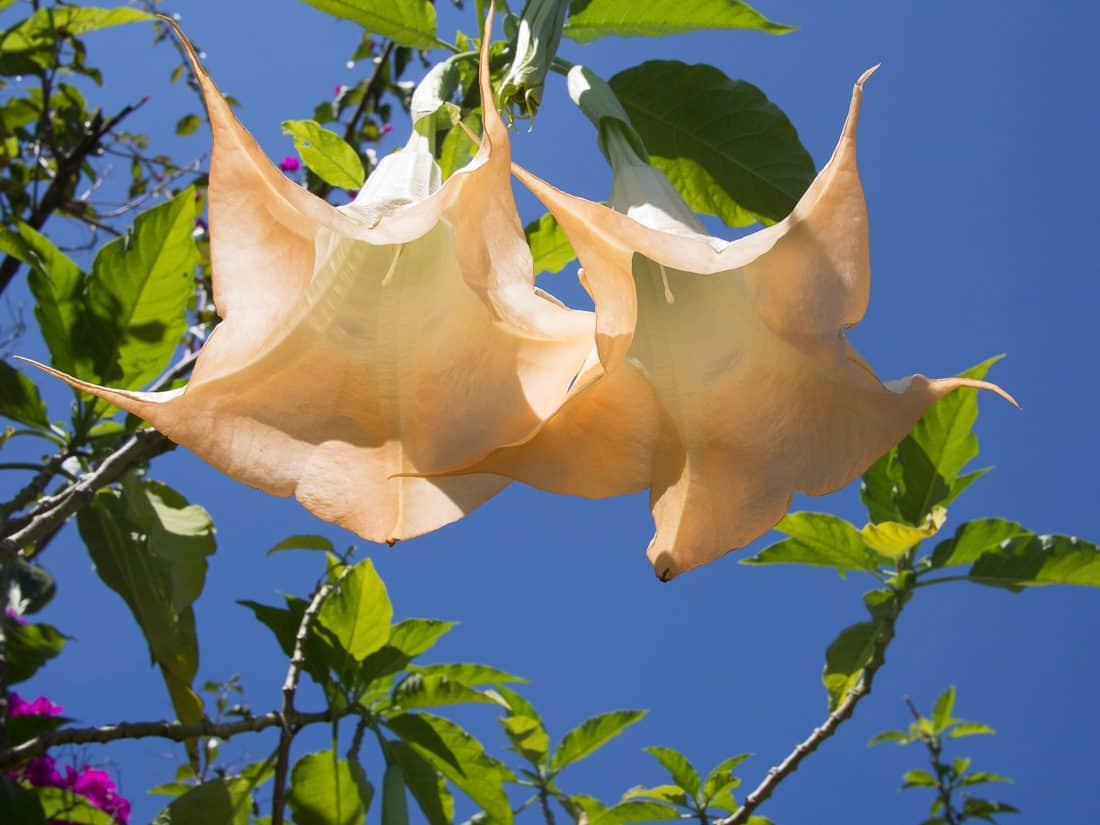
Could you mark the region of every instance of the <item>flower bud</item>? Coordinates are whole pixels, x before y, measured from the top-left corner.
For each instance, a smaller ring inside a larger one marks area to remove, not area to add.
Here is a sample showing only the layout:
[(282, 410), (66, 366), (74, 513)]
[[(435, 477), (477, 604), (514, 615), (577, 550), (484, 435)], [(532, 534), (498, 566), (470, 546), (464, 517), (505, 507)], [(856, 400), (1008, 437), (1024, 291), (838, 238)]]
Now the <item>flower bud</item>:
[(514, 117), (518, 111), (519, 118), (533, 118), (541, 101), (543, 84), (559, 46), (564, 22), (569, 6), (569, 0), (528, 0), (518, 26), (513, 49), (514, 59), (499, 92), (500, 108)]

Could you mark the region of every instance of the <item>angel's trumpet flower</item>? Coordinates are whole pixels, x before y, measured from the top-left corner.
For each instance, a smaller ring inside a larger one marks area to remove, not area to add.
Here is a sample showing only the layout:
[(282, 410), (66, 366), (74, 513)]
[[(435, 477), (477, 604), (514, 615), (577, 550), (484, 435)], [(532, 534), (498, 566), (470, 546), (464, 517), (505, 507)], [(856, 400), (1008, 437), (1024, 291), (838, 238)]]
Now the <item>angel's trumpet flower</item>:
[(353, 203), (337, 210), (286, 178), (266, 157), (191, 54), (207, 106), (214, 142), (209, 192), (214, 300), (222, 321), (204, 346), (187, 387), (165, 392), (134, 392), (104, 388), (49, 370), (75, 387), (136, 414), (231, 477), (276, 495), (294, 494), (309, 511), (376, 541), (403, 539), (435, 529), (468, 513), (509, 483), (502, 477), (422, 478), (408, 475), (472, 461), (497, 447), (527, 438), (559, 404), (593, 342), (592, 315), (567, 309), (536, 292), (530, 255), (511, 193), (509, 136), (492, 103), (486, 38), (479, 70), (486, 132), (477, 156), (441, 186), (438, 166), (415, 133), (408, 147), (383, 160)]
[[(601, 145), (614, 166), (613, 210), (564, 193), (522, 169), (515, 171), (557, 218), (579, 255), (585, 284), (596, 304), (598, 353), (591, 356), (561, 410), (528, 442), (497, 451), (468, 470), (503, 474), (550, 491), (598, 498), (650, 488), (656, 531), (647, 555), (663, 581), (747, 544), (774, 526), (787, 510), (794, 491), (821, 495), (845, 486), (905, 435), (932, 402), (960, 387), (987, 388), (1013, 400), (993, 384), (955, 378), (932, 380), (916, 375), (883, 384), (843, 334), (864, 316), (870, 281), (867, 211), (856, 163), (856, 126), (865, 74), (855, 85), (847, 120), (833, 156), (786, 220), (729, 244), (707, 236), (660, 171), (649, 165), (621, 107), (599, 122)], [(570, 74), (570, 86), (589, 115), (610, 92), (579, 67)]]

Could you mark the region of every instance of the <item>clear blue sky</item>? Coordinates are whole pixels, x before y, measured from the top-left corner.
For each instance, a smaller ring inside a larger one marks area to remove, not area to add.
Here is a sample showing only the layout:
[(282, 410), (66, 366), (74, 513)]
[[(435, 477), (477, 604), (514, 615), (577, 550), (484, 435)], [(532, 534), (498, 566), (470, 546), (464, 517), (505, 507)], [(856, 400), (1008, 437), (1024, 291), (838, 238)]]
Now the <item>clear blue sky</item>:
[[(861, 167), (870, 208), (874, 278), (870, 312), (851, 337), (883, 377), (950, 374), (996, 353), (1009, 353), (991, 376), (1021, 399), (1022, 412), (987, 395), (978, 427), (984, 463), (997, 465), (950, 513), (950, 524), (983, 515), (1005, 515), (1035, 530), (1100, 538), (1096, 515), (1096, 318), (1100, 296), (1095, 252), (1098, 51), (1094, 42), (1100, 16), (1091, 2), (920, 2), (760, 0), (761, 11), (801, 28), (785, 37), (733, 32), (563, 45), (562, 54), (608, 75), (651, 57), (707, 62), (758, 85), (789, 114), (819, 167), (830, 154), (857, 74), (880, 60), (884, 68), (868, 83), (861, 126)], [(656, 581), (643, 554), (652, 529), (645, 494), (600, 502), (552, 496), (516, 485), (457, 525), (387, 550), (313, 519), (295, 503), (243, 488), (181, 450), (156, 462), (154, 473), (209, 509), (218, 525), (219, 549), (197, 609), (204, 680), (240, 673), (255, 711), (276, 706), (285, 663), (271, 638), (234, 599), (276, 602), (280, 591), (307, 593), (321, 559), (304, 554), (264, 559), (264, 550), (293, 532), (320, 532), (374, 557), (400, 616), (439, 617), (462, 622), (434, 654), (441, 660), (479, 660), (529, 677), (528, 694), (557, 736), (589, 714), (618, 707), (649, 708), (650, 716), (602, 753), (563, 777), (565, 789), (612, 800), (632, 784), (660, 782), (661, 772), (642, 746), (677, 746), (703, 769), (736, 752), (754, 752), (741, 771), (748, 788), (825, 716), (825, 698), (819, 679), (825, 647), (841, 628), (862, 618), (862, 580), (841, 581), (829, 572), (741, 567), (736, 554), (663, 586)], [(897, 791), (903, 770), (924, 765), (919, 750), (864, 747), (873, 732), (906, 724), (905, 694), (926, 708), (948, 683), (959, 687), (958, 714), (994, 725), (997, 737), (965, 739), (954, 753), (973, 756), (977, 767), (1017, 777), (1017, 784), (993, 790), (1024, 810), (1023, 822), (1083, 825), (1100, 821), (1097, 765), (1100, 601), (1095, 590), (1050, 588), (1017, 595), (960, 584), (922, 592), (904, 617), (887, 666), (859, 714), (760, 811), (780, 823), (917, 823), (925, 810), (925, 794)], [(358, 32), (294, 0), (178, 0), (183, 27), (208, 54), (207, 64), (219, 86), (242, 101), (241, 117), (275, 159), (291, 151), (279, 121), (311, 116), (312, 104), (369, 68), (344, 66)], [(50, 549), (46, 562), (59, 578), (60, 596), (44, 616), (76, 639), (31, 685), (86, 723), (170, 716), (163, 688), (125, 605), (96, 579), (72, 525)], [(152, 49), (148, 30), (133, 26), (89, 36), (90, 62), (106, 69), (105, 107), (155, 95), (131, 124), (180, 157), (206, 150), (206, 130), (184, 140), (171, 136), (173, 122), (194, 103), (184, 89), (166, 87), (175, 54), (166, 44)], [(513, 134), (516, 159), (569, 191), (604, 200), (611, 184), (589, 124), (577, 113), (555, 75), (534, 132)], [(174, 771), (169, 745), (147, 741), (82, 752), (91, 761), (114, 760), (141, 823), (162, 803), (141, 793)], [(862, 524), (855, 487), (821, 500), (796, 500), (796, 508), (834, 511)], [(489, 708), (459, 714), (499, 754), (504, 746)], [(440, 33), (475, 28), (474, 16), (440, 0)], [(525, 219), (539, 214), (531, 198), (517, 191)], [(63, 414), (66, 394), (51, 387), (55, 417)], [(251, 739), (247, 753), (266, 756), (269, 740)], [(553, 283), (572, 283), (572, 266)]]

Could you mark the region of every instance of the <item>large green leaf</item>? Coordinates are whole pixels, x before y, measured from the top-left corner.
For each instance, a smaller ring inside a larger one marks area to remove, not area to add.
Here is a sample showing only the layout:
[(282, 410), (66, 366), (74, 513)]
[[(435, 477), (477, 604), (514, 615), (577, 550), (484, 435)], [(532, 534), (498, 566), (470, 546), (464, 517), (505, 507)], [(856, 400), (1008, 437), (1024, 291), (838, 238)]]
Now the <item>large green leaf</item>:
[(252, 806), (251, 784), (247, 779), (235, 778), (231, 779), (216, 779), (201, 784), (174, 800), (155, 817), (150, 825), (220, 825), (247, 825)]
[(510, 683), (528, 683), (526, 679), (489, 666), (473, 663), (436, 663), (428, 665), (411, 668), (416, 672), (424, 676), (442, 676), (469, 686), (486, 685), (498, 685)]
[(183, 722), (199, 721), (203, 716), (202, 702), (191, 687), (198, 666), (198, 647), (192, 604), (202, 591), (207, 567), (206, 557), (215, 551), (214, 526), (204, 508), (189, 504), (180, 494), (157, 482), (142, 482), (132, 475), (125, 478), (122, 490), (103, 489), (78, 514), (78, 527), (101, 579), (127, 603), (146, 639), (153, 661), (159, 666), (178, 717)]
[(875, 642), (882, 628), (878, 622), (861, 622), (844, 629), (829, 646), (826, 652), (826, 663), (822, 679), (829, 696), (829, 708), (832, 712), (843, 702), (848, 692), (857, 685), (865, 667), (870, 662)]
[(401, 765), (396, 761), (389, 761), (386, 766), (383, 781), (383, 790), (381, 806), (381, 825), (408, 825), (409, 820), (406, 785)]
[(65, 642), (65, 637), (50, 624), (19, 624), (15, 619), (0, 617), (4, 625), (4, 631), (6, 639), (7, 677), (8, 684), (17, 684), (30, 678), (47, 662), (59, 654)]
[(103, 246), (96, 255), (87, 288), (86, 302), (91, 332), (90, 340), (84, 342), (93, 352), (94, 373), (99, 381), (125, 388), (139, 388), (148, 384), (162, 372), (178, 345), (187, 325), (186, 308), (193, 291), (194, 269), (200, 258), (192, 235), (198, 208), (193, 189), (187, 188), (171, 200), (146, 211), (138, 216), (128, 234)]
[(422, 758), (406, 743), (398, 741), (386, 743), (387, 756), (401, 766), (404, 781), (430, 825), (451, 825), (454, 820), (454, 807), (453, 798), (447, 789), (445, 779), (432, 765)]
[(366, 657), (357, 669), (356, 683), (364, 687), (374, 680), (398, 673), (406, 668), (414, 658), (432, 647), (440, 637), (454, 627), (456, 623), (437, 620), (413, 618), (402, 621), (392, 626), (387, 643), (380, 649)]
[[(34, 791), (49, 823), (63, 822), (67, 825), (117, 825), (114, 817), (96, 807), (86, 798), (67, 789), (52, 787), (39, 787)], [(155, 821), (154, 825), (161, 825)], [(15, 821), (21, 825), (20, 820)]]
[(129, 23), (154, 20), (154, 16), (136, 9), (123, 7), (108, 9), (94, 7), (58, 6), (39, 9), (20, 24), (7, 32), (0, 45), (0, 49), (7, 52), (32, 50), (54, 42), (63, 34), (77, 36), (97, 30)]
[(647, 713), (642, 710), (618, 710), (604, 713), (591, 717), (575, 728), (565, 734), (556, 749), (551, 760), (551, 769), (556, 772), (587, 757), (617, 736), (627, 727), (639, 721)]
[(700, 778), (697, 771), (684, 754), (672, 748), (652, 746), (645, 748), (646, 752), (654, 756), (668, 772), (676, 784), (685, 791), (692, 798), (696, 797), (700, 789)]
[(882, 561), (864, 545), (859, 531), (849, 522), (829, 514), (808, 512), (797, 512), (788, 515), (776, 525), (775, 530), (788, 534), (789, 538), (771, 545), (755, 555), (741, 562), (747, 565), (785, 564), (800, 564), (833, 568), (843, 575), (847, 572), (873, 570)]
[(435, 48), (436, 16), (435, 10), (430, 0), (328, 0), (302, 0), (321, 11), (336, 17), (354, 21), (367, 30), (393, 40), (401, 45), (423, 49)]
[(513, 778), (512, 773), (501, 763), (487, 755), (480, 743), (462, 728), (446, 719), (428, 714), (402, 714), (386, 720), (385, 724), (420, 756), (484, 809), (494, 822), (506, 825), (512, 823), (512, 808), (502, 785)]
[(794, 27), (771, 21), (748, 4), (738, 0), (636, 0), (572, 0), (569, 17), (563, 33), (577, 42), (586, 43), (607, 35), (656, 37), (705, 29), (752, 29), (780, 35), (792, 31)]
[(361, 825), (366, 811), (366, 804), (362, 797), (359, 784), (354, 779), (348, 761), (339, 759), (336, 753), (326, 750), (305, 755), (297, 761), (291, 772), (291, 784), (287, 801), (296, 825)]
[(96, 377), (77, 369), (74, 351), (79, 344), (75, 339), (78, 325), (84, 318), (83, 300), (84, 276), (79, 267), (43, 235), (25, 224), (19, 224), (19, 234), (25, 253), (22, 259), (30, 265), (28, 284), (35, 299), (35, 314), (55, 367), (88, 378)]
[(356, 150), (335, 133), (323, 127), (314, 120), (287, 120), (282, 123), (283, 132), (293, 137), (295, 147), (305, 164), (321, 179), (333, 186), (356, 191), (365, 182), (365, 171)]
[(1006, 540), (1022, 535), (1034, 535), (1017, 523), (998, 518), (983, 518), (964, 523), (956, 531), (955, 535), (950, 539), (940, 542), (933, 551), (931, 558), (934, 567), (943, 567), (975, 563), (984, 553), (994, 550)]
[(445, 705), (473, 703), (493, 703), (497, 701), (488, 694), (475, 690), (467, 685), (443, 675), (426, 675), (419, 673), (411, 673), (402, 679), (395, 688), (392, 695), (392, 704), (405, 710)]
[(770, 223), (786, 217), (811, 181), (816, 169), (787, 116), (756, 87), (744, 81), (731, 79), (715, 67), (702, 64), (690, 65), (677, 61), (648, 61), (616, 75), (609, 81), (650, 154), (652, 163), (663, 171), (694, 211), (718, 216), (729, 226), (743, 226), (759, 220)]
[(0, 415), (30, 426), (44, 429), (49, 427), (48, 412), (35, 383), (21, 372), (13, 368), (4, 361), (0, 361)]
[(22, 825), (45, 825), (45, 816), (41, 803), (34, 792), (24, 788), (14, 780), (4, 776), (0, 776), (0, 821)]
[(549, 212), (525, 226), (525, 234), (530, 247), (533, 260), (533, 270), (536, 275), (542, 272), (557, 273), (576, 258), (576, 254), (568, 238), (554, 217)]
[(535, 767), (545, 766), (549, 754), (550, 744), (549, 736), (539, 715), (531, 703), (519, 694), (507, 687), (499, 686), (499, 691), (509, 705), (511, 711), (499, 720), (509, 739), (513, 750), (526, 759)]
[(317, 618), (318, 625), (330, 633), (333, 641), (355, 662), (362, 662), (367, 656), (383, 647), (389, 639), (392, 609), (384, 584), (376, 572), (371, 559), (365, 559), (353, 567), (340, 581), (336, 591), (323, 604)]
[(969, 578), (984, 584), (1013, 588), (1058, 584), (1067, 584), (1100, 587), (1100, 547), (1076, 537), (1056, 535), (1021, 535), (1007, 541), (980, 556), (968, 572)]

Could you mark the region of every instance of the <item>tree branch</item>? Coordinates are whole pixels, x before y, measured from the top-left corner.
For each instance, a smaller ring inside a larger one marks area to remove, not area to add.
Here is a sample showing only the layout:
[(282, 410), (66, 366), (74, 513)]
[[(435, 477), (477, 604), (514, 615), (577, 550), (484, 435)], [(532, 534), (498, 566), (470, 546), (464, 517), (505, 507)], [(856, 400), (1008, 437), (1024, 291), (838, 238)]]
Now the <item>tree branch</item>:
[(835, 733), (838, 727), (851, 716), (862, 699), (870, 694), (875, 676), (885, 663), (886, 649), (894, 637), (897, 619), (908, 597), (908, 593), (897, 593), (891, 611), (882, 619), (882, 626), (873, 646), (871, 655), (858, 684), (849, 691), (844, 701), (806, 739), (799, 743), (780, 764), (771, 768), (765, 778), (745, 799), (743, 804), (730, 816), (715, 821), (714, 825), (744, 825), (756, 809), (771, 796), (777, 787), (796, 770), (804, 759), (816, 750)]
[[(183, 724), (177, 721), (130, 722), (84, 728), (66, 728), (42, 734), (13, 747), (0, 750), (0, 770), (9, 770), (35, 757), (43, 755), (51, 747), (66, 745), (103, 744), (124, 739), (158, 738), (181, 742), (201, 736), (221, 738), (228, 738), (241, 733), (262, 731), (283, 725), (283, 714), (273, 711), (268, 713), (230, 722), (216, 723), (206, 719), (199, 722)], [(290, 722), (298, 728), (309, 725), (329, 722), (355, 711), (352, 707), (341, 711), (328, 710), (321, 712), (293, 713)]]
[(282, 708), (279, 716), (284, 720), (279, 740), (274, 777), (271, 818), (271, 825), (283, 825), (283, 816), (286, 799), (286, 780), (289, 767), (289, 758), (291, 742), (299, 727), (293, 724), (295, 716), (294, 701), (301, 672), (305, 662), (305, 648), (312, 626), (326, 599), (334, 592), (351, 568), (349, 566), (335, 582), (327, 582), (318, 587), (304, 613), (297, 629), (291, 657), (282, 690), (283, 696)]
[[(148, 101), (148, 96), (133, 104), (129, 104), (104, 123), (101, 115), (97, 113), (90, 129), (69, 155), (59, 160), (56, 173), (41, 199), (33, 208), (27, 222), (34, 229), (40, 229), (53, 212), (64, 203), (66, 192), (75, 182), (82, 164), (99, 146), (102, 138)], [(22, 262), (9, 254), (0, 265), (0, 294), (5, 290), (17, 272)]]

